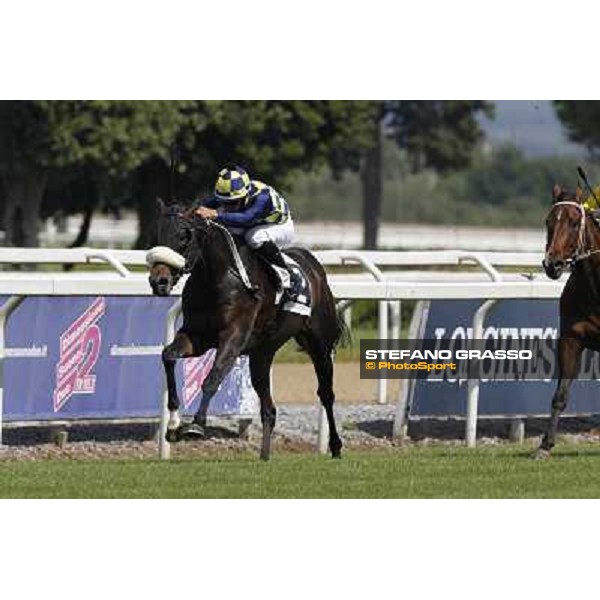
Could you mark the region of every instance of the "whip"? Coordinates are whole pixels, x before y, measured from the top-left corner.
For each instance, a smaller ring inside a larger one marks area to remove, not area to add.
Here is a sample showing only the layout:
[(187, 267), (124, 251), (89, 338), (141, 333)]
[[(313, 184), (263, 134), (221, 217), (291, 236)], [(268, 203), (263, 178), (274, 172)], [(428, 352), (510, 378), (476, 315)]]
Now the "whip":
[(598, 205), (600, 206), (600, 202), (596, 196), (594, 192), (594, 191), (589, 183), (586, 175), (582, 167), (578, 165), (577, 170), (579, 176)]

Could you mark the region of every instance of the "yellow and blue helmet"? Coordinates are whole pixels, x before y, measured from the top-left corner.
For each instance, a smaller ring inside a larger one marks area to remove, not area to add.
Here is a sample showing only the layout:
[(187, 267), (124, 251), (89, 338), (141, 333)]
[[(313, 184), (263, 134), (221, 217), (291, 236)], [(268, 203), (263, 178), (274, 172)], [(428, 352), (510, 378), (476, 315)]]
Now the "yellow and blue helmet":
[(247, 197), (250, 189), (251, 181), (249, 176), (243, 168), (237, 166), (232, 168), (225, 168), (220, 171), (218, 177), (215, 187), (215, 197), (222, 202), (233, 202)]

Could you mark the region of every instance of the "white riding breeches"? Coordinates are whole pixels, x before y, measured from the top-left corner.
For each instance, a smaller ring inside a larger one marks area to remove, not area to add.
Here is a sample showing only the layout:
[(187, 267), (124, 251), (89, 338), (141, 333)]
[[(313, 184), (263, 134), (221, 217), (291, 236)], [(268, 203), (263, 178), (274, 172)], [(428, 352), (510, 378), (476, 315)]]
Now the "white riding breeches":
[(294, 226), (291, 216), (286, 221), (280, 224), (263, 224), (249, 229), (245, 234), (245, 241), (252, 249), (256, 249), (264, 243), (270, 241), (274, 242), (281, 250), (292, 245), (294, 240)]

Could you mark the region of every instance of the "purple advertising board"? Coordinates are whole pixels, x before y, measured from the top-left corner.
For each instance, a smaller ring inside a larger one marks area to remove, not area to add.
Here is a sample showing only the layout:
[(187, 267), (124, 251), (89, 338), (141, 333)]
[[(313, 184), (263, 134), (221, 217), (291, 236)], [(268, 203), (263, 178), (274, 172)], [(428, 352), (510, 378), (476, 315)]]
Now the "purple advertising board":
[[(491, 309), (486, 319), (484, 337), (492, 336), (495, 340), (507, 336), (517, 339), (531, 337), (556, 338), (558, 330), (558, 302), (553, 300), (506, 300), (498, 301)], [(484, 381), (480, 383), (478, 412), (479, 416), (514, 415), (549, 415), (552, 396), (556, 387), (556, 379), (538, 380), (531, 379), (519, 381)], [(409, 413), (414, 416), (464, 416), (466, 412), (467, 390), (467, 381), (448, 380), (435, 374), (426, 378), (417, 380)], [(469, 300), (431, 301), (422, 335), (423, 339), (437, 339), (450, 340), (471, 338), (471, 329), (474, 313), (482, 302)], [(600, 414), (600, 354), (588, 350), (584, 354), (583, 363), (588, 366), (591, 375), (588, 379), (574, 382), (565, 414), (579, 415), (586, 414)]]
[[(160, 413), (164, 387), (164, 372), (160, 355), (164, 342), (167, 312), (177, 299), (146, 297), (34, 297), (25, 299), (11, 316), (7, 324), (4, 390), (4, 421), (23, 421), (88, 418), (114, 419), (118, 418), (157, 417)], [(238, 415), (254, 413), (257, 400), (250, 382), (246, 357), (242, 357), (226, 378), (211, 402), (209, 415)], [(176, 374), (183, 413), (194, 413), (201, 397), (201, 386), (214, 360), (214, 349), (202, 356), (178, 361)]]

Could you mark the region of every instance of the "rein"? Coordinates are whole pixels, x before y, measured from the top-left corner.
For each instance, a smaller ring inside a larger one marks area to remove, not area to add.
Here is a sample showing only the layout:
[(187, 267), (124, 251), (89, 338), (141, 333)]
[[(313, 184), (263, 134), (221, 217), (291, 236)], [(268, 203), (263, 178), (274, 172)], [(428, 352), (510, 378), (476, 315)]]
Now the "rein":
[(565, 205), (575, 206), (580, 212), (580, 223), (578, 235), (578, 242), (574, 254), (568, 259), (564, 261), (572, 267), (578, 262), (588, 258), (592, 255), (600, 253), (600, 248), (593, 249), (591, 248), (586, 249), (586, 222), (587, 216), (585, 208), (580, 203), (572, 201), (560, 201), (553, 204), (552, 211), (556, 206)]
[(233, 258), (234, 264), (237, 270), (236, 276), (237, 274), (245, 286), (249, 291), (253, 291), (254, 288), (250, 281), (245, 267), (242, 261), (234, 241), (229, 231), (222, 225), (213, 221), (209, 221), (210, 226), (215, 227), (224, 235), (225, 239)]
[[(206, 226), (214, 228), (222, 234), (233, 259), (234, 266), (230, 269), (236, 277), (238, 277), (249, 291), (254, 292), (254, 287), (250, 281), (247, 271), (242, 261), (234, 241), (229, 231), (223, 226), (209, 219)], [(206, 238), (197, 246), (195, 253), (195, 259), (191, 264), (184, 267), (183, 272), (188, 273), (192, 271), (198, 261), (204, 261), (203, 251), (206, 243)], [(193, 220), (194, 214), (186, 215), (190, 222)]]
[[(199, 227), (194, 227), (195, 214), (191, 210), (185, 213), (173, 213), (172, 216), (183, 217), (192, 226), (194, 233), (190, 242), (192, 249), (188, 248), (185, 253), (190, 256), (189, 260), (180, 254), (167, 247), (158, 246), (148, 251), (146, 260), (149, 266), (157, 262), (162, 262), (170, 267), (176, 284), (182, 275), (191, 273), (198, 263), (205, 264), (204, 250), (210, 236), (205, 236), (199, 241), (196, 233)], [(207, 228), (212, 228), (223, 235), (234, 264), (228, 269), (242, 282), (246, 289), (253, 293), (255, 289), (250, 280), (235, 243), (229, 231), (222, 225), (213, 221), (203, 219)]]

